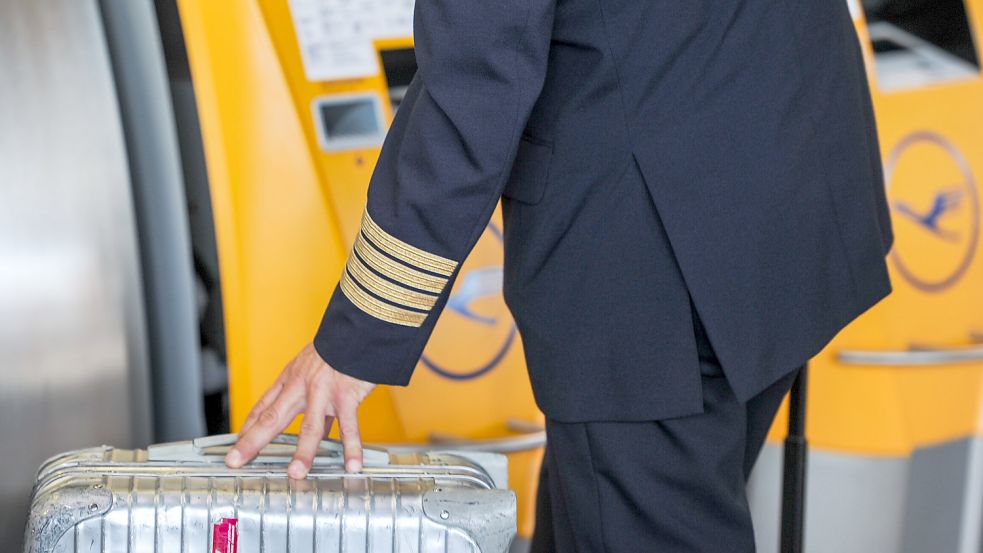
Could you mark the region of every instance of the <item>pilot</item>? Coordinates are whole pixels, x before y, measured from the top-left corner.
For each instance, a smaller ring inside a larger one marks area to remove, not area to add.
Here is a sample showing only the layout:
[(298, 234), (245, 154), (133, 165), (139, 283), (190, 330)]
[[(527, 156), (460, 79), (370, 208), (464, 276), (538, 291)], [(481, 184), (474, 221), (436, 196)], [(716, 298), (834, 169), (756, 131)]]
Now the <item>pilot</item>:
[(416, 0), (414, 33), (419, 69), (392, 124), (370, 183), (359, 234), (317, 332), (253, 408), (225, 462), (235, 468), (248, 461), (299, 414), (304, 413), (299, 446), (288, 473), (304, 479), (325, 430), (338, 422), (348, 471), (360, 471), (362, 455), (356, 409), (376, 385), (406, 386), (464, 261), (501, 200), (504, 218), (504, 296), (520, 331), (535, 396), (547, 419), (548, 451), (540, 507), (550, 518), (539, 522), (537, 549), (565, 552), (750, 552), (755, 548), (744, 483), (779, 404), (800, 367), (847, 324), (891, 292), (884, 258), (892, 242), (875, 122), (863, 59), (846, 2), (842, 0), (733, 0), (716, 2), (613, 0)]

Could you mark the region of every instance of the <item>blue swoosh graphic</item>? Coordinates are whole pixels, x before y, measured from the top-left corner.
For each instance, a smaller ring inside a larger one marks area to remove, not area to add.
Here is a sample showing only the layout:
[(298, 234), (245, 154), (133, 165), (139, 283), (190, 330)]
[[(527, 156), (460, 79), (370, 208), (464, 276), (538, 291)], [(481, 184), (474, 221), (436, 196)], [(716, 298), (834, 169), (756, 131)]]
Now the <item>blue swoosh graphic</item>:
[(493, 326), (498, 322), (496, 318), (482, 315), (471, 310), (470, 305), (475, 301), (482, 298), (498, 295), (502, 291), (503, 269), (500, 265), (472, 270), (463, 276), (457, 290), (448, 300), (447, 307), (469, 319), (482, 324)]

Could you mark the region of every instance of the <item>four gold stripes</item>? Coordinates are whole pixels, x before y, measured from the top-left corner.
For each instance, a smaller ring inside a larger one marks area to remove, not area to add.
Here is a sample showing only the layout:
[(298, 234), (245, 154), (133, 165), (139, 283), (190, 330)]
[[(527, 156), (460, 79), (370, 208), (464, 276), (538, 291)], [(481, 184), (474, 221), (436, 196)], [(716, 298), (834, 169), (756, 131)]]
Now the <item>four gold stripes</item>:
[(349, 278), (349, 274), (346, 269), (340, 282), (340, 288), (353, 304), (368, 314), (381, 320), (405, 326), (420, 327), (428, 314), (402, 309), (385, 303), (373, 297), (363, 290)]
[(423, 310), (430, 310), (436, 302), (437, 296), (422, 293), (410, 290), (381, 278), (366, 267), (357, 256), (351, 255), (348, 262), (348, 270), (358, 283), (374, 294), (387, 300), (410, 307)]
[(404, 266), (392, 260), (381, 254), (360, 235), (355, 242), (354, 249), (366, 263), (370, 267), (378, 272), (391, 278), (396, 281), (401, 282), (418, 289), (438, 294), (442, 291), (448, 279), (420, 272)]
[(366, 210), (363, 215), (362, 232), (385, 253), (409, 264), (434, 273), (449, 276), (453, 273), (457, 266), (458, 262), (419, 249), (388, 234), (377, 225)]
[(458, 266), (457, 262), (422, 250), (404, 242), (387, 233), (375, 223), (366, 211), (363, 217), (361, 231), (357, 237), (340, 283), (341, 290), (352, 303), (367, 314), (384, 321), (405, 326), (418, 327), (422, 325), (447, 283)]

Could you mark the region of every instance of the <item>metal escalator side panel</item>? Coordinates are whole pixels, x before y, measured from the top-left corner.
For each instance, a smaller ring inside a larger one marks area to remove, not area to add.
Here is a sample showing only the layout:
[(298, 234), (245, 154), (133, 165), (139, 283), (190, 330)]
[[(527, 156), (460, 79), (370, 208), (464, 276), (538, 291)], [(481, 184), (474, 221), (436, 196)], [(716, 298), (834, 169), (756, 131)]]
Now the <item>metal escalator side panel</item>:
[(142, 266), (152, 380), (155, 441), (191, 438), (205, 433), (199, 344), (191, 247), (187, 210), (174, 116), (156, 17), (151, 0), (101, 0), (100, 4), (118, 92), (119, 106), (127, 147)]

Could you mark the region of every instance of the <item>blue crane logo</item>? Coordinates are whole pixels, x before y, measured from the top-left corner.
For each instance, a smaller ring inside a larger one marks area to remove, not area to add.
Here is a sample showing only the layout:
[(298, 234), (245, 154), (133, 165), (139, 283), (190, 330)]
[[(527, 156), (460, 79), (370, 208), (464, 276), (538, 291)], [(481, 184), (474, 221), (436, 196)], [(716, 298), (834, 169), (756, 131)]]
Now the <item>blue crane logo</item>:
[[(904, 244), (896, 244), (890, 255), (890, 260), (901, 276), (917, 289), (926, 292), (940, 292), (946, 290), (962, 278), (973, 261), (979, 238), (980, 208), (975, 179), (967, 159), (952, 142), (935, 132), (921, 130), (907, 135), (895, 146), (888, 156), (885, 166), (885, 183), (890, 187), (901, 157), (914, 146), (929, 147), (942, 152), (963, 178), (938, 189), (931, 197), (931, 201), (923, 204), (898, 200), (892, 201), (892, 211), (897, 215), (896, 222), (904, 219), (948, 245), (939, 247), (952, 254), (951, 262), (944, 267), (938, 267), (918, 258), (920, 254), (915, 250), (907, 250), (903, 259)], [(952, 216), (963, 212), (961, 218)], [(932, 263), (938, 263), (937, 256)], [(967, 207), (970, 212), (965, 216)], [(929, 183), (917, 183), (921, 186)]]
[(894, 203), (896, 212), (907, 217), (928, 231), (949, 242), (958, 242), (960, 236), (957, 232), (945, 229), (940, 226), (940, 222), (943, 216), (958, 210), (965, 195), (964, 191), (956, 188), (941, 191), (936, 194), (932, 205), (926, 213), (920, 213), (908, 204), (900, 201)]

